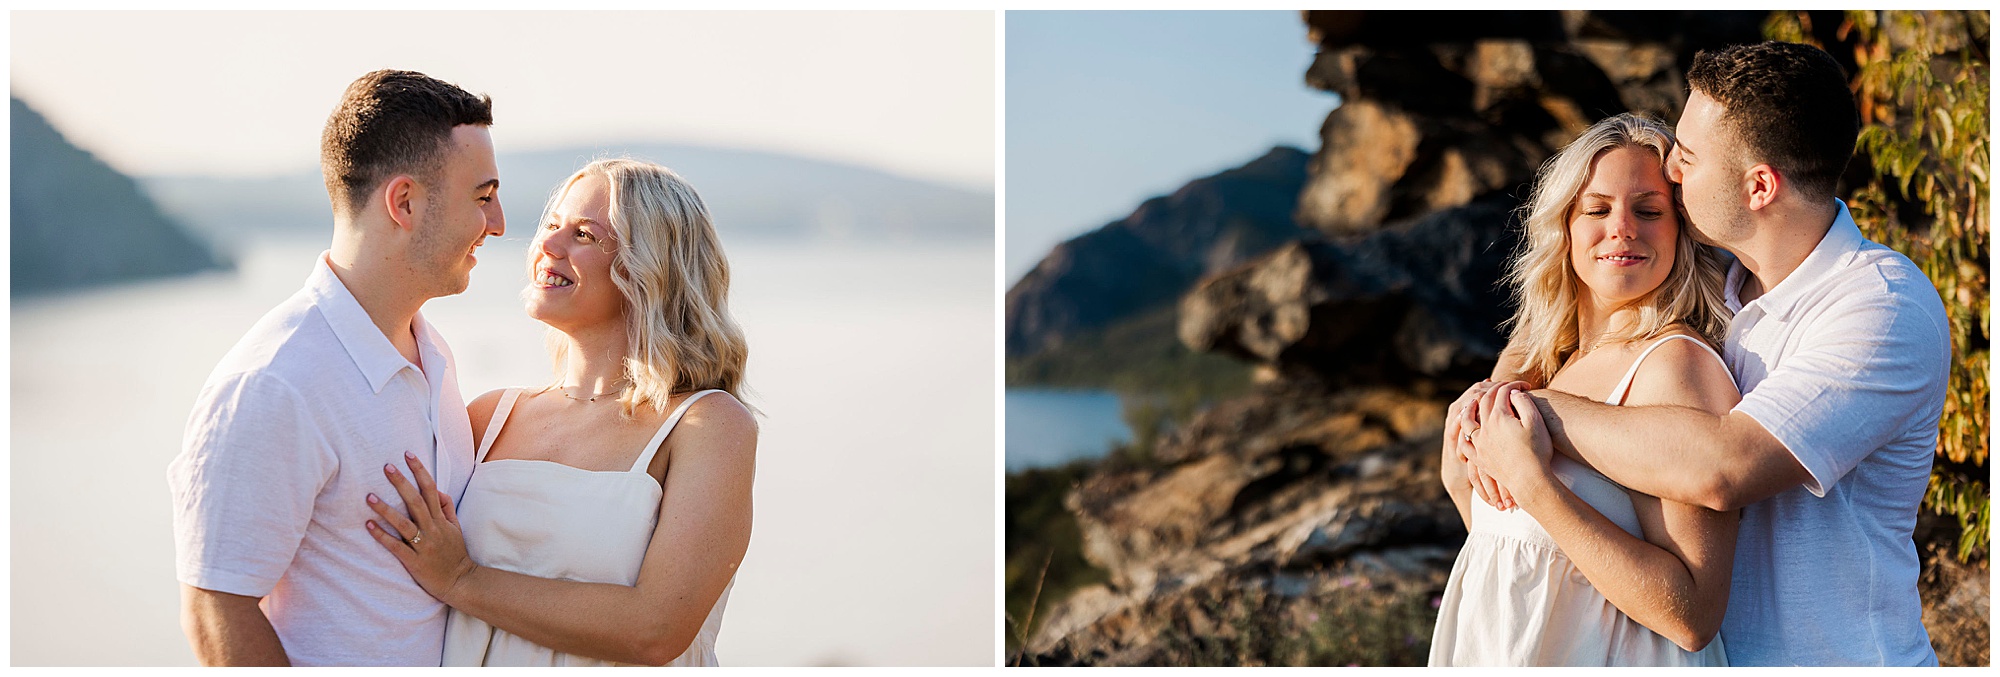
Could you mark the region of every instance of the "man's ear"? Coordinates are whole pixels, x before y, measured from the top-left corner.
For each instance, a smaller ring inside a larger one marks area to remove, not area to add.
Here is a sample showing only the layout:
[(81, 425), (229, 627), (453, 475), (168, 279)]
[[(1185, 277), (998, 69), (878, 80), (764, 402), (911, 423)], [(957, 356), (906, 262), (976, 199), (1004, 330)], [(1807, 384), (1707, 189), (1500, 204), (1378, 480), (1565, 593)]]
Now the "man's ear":
[(413, 231), (415, 227), (415, 215), (417, 208), (413, 203), (420, 197), (416, 194), (421, 190), (410, 175), (397, 175), (384, 183), (378, 194), (382, 197), (389, 218), (400, 229)]
[(1748, 199), (1747, 207), (1751, 210), (1758, 210), (1773, 204), (1778, 200), (1781, 190), (1786, 187), (1784, 178), (1776, 169), (1767, 164), (1757, 164), (1746, 170), (1743, 179)]

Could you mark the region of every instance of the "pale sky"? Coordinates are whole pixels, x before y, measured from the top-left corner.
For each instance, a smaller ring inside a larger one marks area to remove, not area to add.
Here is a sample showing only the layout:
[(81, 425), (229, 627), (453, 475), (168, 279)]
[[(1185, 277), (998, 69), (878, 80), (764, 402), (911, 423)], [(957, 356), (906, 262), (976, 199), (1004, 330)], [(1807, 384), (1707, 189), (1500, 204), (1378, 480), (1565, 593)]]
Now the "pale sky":
[(1316, 52), (1298, 11), (1009, 11), (1006, 15), (1006, 208), (1005, 277), (1011, 285), (1060, 242), (1129, 215), (1144, 199), (1169, 194), (1191, 180), (1246, 163), (1281, 143), (1316, 152), (1320, 125), (1339, 102), (1335, 95), (1307, 88), (1302, 79)]
[(494, 140), (501, 152), (616, 141), (661, 141), (773, 151), (876, 168), (909, 177), (992, 191), (995, 156), (995, 15), (991, 12), (19, 12), (11, 12), (11, 88), (74, 142), (128, 173), (251, 176), (314, 168), (320, 130), (347, 83), (367, 71), (388, 67), (421, 71), (495, 100)]

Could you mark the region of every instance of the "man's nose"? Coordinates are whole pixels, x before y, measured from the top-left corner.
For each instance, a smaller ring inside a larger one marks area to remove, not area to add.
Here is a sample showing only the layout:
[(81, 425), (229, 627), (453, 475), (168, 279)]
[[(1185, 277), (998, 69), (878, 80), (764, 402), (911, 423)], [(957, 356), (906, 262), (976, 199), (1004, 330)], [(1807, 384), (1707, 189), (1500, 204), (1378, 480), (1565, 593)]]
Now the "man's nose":
[(506, 233), (504, 211), (500, 203), (500, 199), (496, 193), (490, 207), (491, 212), (486, 218), (486, 233), (492, 237), (499, 237)]
[(1666, 175), (1669, 180), (1677, 184), (1682, 182), (1682, 177), (1679, 160), (1679, 150), (1678, 147), (1669, 152), (1666, 161)]

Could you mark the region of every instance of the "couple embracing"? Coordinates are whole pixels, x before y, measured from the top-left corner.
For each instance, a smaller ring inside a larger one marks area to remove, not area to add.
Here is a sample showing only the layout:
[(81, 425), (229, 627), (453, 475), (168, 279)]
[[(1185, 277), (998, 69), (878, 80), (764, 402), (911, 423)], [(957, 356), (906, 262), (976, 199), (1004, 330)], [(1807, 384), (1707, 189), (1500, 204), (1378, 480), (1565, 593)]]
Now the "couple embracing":
[(334, 239), (298, 292), (262, 318), (222, 360), (201, 389), (180, 453), (169, 466), (183, 627), (200, 662), (211, 665), (710, 665), (729, 589), (750, 537), (756, 424), (739, 397), (748, 347), (727, 309), (728, 269), (705, 207), (692, 188), (666, 168), (625, 159), (591, 162), (555, 188), (528, 247), (527, 313), (547, 325), (554, 380), (546, 387), (510, 388), (462, 401), (450, 348), (419, 310), (427, 300), (465, 291), (479, 245), (506, 232), (492, 139), (491, 101), (416, 72), (383, 70), (352, 82), (325, 127), (320, 154), (334, 216)]
[(1447, 412), (1441, 476), (1470, 533), (1441, 599), (1430, 662), (1434, 665), (1937, 665), (1921, 616), (1913, 532), (1936, 444), (1950, 356), (1946, 311), (1933, 285), (1907, 258), (1865, 238), (1834, 191), (1860, 130), (1855, 104), (1840, 65), (1817, 47), (1765, 42), (1698, 54), (1687, 76), (1692, 91), (1675, 129), (1627, 113), (1598, 122), (1546, 164), (1525, 209), (1525, 244), (1509, 270), (1518, 308), (1494, 379), (1473, 385)]

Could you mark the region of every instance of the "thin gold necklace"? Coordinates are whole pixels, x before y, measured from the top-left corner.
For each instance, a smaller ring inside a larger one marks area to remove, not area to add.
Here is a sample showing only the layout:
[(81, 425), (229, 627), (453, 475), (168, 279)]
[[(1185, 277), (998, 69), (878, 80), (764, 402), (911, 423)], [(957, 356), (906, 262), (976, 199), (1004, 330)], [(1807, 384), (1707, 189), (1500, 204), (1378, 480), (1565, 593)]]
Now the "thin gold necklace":
[(617, 393), (622, 392), (623, 388), (600, 393), (596, 393), (587, 398), (581, 398), (571, 395), (567, 391), (568, 388), (573, 386), (564, 386), (557, 391), (570, 400), (582, 402), (595, 402), (601, 397)]

